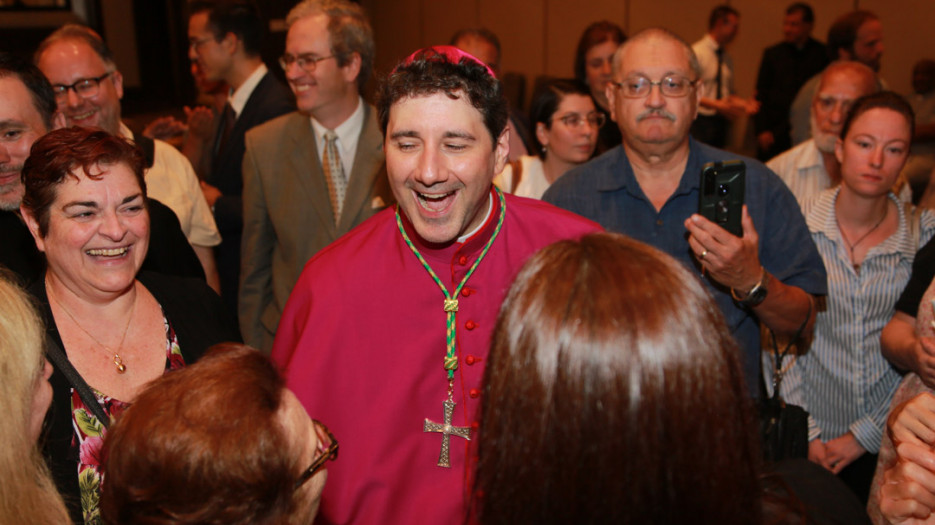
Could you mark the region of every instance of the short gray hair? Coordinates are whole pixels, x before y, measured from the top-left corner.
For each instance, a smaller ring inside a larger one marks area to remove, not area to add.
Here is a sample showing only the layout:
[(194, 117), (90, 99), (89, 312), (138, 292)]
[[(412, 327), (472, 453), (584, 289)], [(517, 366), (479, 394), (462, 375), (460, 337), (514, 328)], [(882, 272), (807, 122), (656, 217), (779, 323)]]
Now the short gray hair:
[(372, 74), (375, 54), (375, 48), (372, 29), (365, 11), (360, 5), (346, 0), (303, 0), (290, 10), (286, 18), (287, 27), (291, 27), (297, 21), (304, 18), (323, 14), (328, 17), (328, 27), (331, 50), (335, 56), (339, 66), (347, 66), (353, 53), (357, 53), (362, 61), (357, 79), (358, 89), (362, 90)]

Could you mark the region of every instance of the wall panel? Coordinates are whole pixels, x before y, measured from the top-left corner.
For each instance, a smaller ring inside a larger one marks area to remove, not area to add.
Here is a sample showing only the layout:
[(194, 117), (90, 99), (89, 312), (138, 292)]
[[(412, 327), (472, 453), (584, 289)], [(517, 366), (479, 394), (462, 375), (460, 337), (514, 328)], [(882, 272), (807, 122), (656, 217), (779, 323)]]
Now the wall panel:
[(926, 58), (935, 59), (935, 41), (932, 34), (932, 25), (935, 20), (935, 3), (930, 0), (900, 0), (896, 3), (892, 0), (861, 0), (860, 5), (862, 9), (867, 9), (874, 12), (880, 16), (884, 30), (884, 44), (885, 48), (882, 60), (881, 76), (887, 81), (889, 88), (903, 94), (911, 93), (911, 71), (913, 66), (919, 59)]
[[(466, 0), (457, 3), (428, 0), (394, 0), (390, 2), (362, 0), (372, 15), (378, 51), (377, 65), (380, 72), (385, 72), (400, 58), (419, 47), (446, 42), (454, 31), (461, 27), (483, 25), (497, 33), (503, 46), (503, 70), (525, 74), (529, 91), (538, 75), (568, 76), (572, 74), (575, 46), (582, 31), (591, 22), (605, 18), (618, 23), (630, 34), (650, 26), (665, 26), (692, 43), (705, 33), (709, 11), (721, 0), (591, 0), (586, 2), (563, 0)], [(883, 20), (886, 38), (882, 74), (892, 88), (900, 92), (909, 90), (910, 68), (920, 58), (935, 57), (935, 52), (929, 38), (931, 21), (935, 19), (935, 3), (930, 0), (817, 0), (812, 2), (816, 15), (815, 36), (824, 41), (833, 19), (856, 6), (878, 12)], [(736, 71), (735, 86), (742, 96), (753, 96), (756, 75), (763, 49), (781, 40), (781, 22), (784, 9), (793, 0), (731, 0), (731, 4), (741, 12), (741, 30), (730, 51), (734, 58)]]
[(543, 63), (540, 70), (544, 74), (559, 77), (572, 77), (577, 43), (585, 28), (593, 22), (606, 19), (621, 26), (628, 35), (630, 31), (627, 28), (626, 11), (627, 3), (619, 0), (596, 0), (590, 1), (544, 0), (546, 12), (545, 32), (540, 39), (545, 50)]

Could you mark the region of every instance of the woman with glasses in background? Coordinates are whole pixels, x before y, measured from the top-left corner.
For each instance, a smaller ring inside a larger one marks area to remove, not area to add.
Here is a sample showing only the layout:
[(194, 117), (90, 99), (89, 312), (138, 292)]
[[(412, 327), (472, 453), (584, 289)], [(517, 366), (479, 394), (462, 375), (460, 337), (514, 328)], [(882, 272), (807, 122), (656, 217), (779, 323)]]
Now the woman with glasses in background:
[(338, 442), (323, 424), (310, 418), (268, 358), (255, 349), (234, 343), (214, 346), (200, 362), (154, 381), (110, 430), (104, 449), (105, 480), (101, 506), (104, 523), (126, 525), (138, 524), (310, 524), (314, 520), (327, 475), (325, 463), (337, 458)]
[(517, 160), (509, 163), (493, 182), (502, 190), (520, 196), (539, 199), (549, 186), (568, 171), (590, 159), (597, 144), (599, 130), (606, 121), (605, 115), (598, 111), (586, 89), (569, 80), (557, 79), (544, 86), (533, 100), (530, 111), (531, 121), (535, 127), (534, 142), (539, 156), (524, 156)]

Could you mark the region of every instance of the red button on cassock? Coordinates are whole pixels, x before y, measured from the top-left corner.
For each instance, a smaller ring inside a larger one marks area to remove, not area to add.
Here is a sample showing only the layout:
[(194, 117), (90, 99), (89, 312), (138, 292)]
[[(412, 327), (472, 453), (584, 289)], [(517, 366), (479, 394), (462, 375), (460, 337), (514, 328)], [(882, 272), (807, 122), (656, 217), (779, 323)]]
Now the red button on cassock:
[(465, 363), (468, 365), (472, 365), (476, 362), (476, 358), (472, 355), (469, 355), (465, 357)]
[(468, 260), (467, 257), (462, 255), (462, 256), (459, 257), (458, 262), (461, 265), (466, 265)]
[(476, 328), (477, 327), (477, 323), (472, 320), (470, 320), (465, 323), (465, 328), (468, 330), (472, 330)]
[(473, 290), (469, 288), (463, 288), (461, 294), (462, 296), (466, 297), (470, 296), (473, 292)]
[(477, 389), (470, 389), (469, 392), (469, 394), (471, 398), (475, 398), (479, 397), (480, 393), (481, 392)]

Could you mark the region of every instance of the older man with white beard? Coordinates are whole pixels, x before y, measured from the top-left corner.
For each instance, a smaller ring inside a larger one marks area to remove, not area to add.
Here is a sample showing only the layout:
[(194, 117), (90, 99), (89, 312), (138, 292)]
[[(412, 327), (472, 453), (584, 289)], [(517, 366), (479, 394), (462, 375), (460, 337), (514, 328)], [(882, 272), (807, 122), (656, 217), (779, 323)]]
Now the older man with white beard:
[[(863, 96), (879, 91), (879, 83), (876, 74), (870, 67), (855, 61), (839, 61), (831, 64), (823, 71), (818, 89), (811, 105), (810, 120), (812, 138), (770, 160), (766, 165), (780, 176), (795, 196), (800, 205), (811, 196), (840, 182), (840, 164), (835, 156), (834, 149), (843, 124), (854, 101)], [(912, 198), (909, 187), (899, 181), (894, 190), (904, 202)]]

